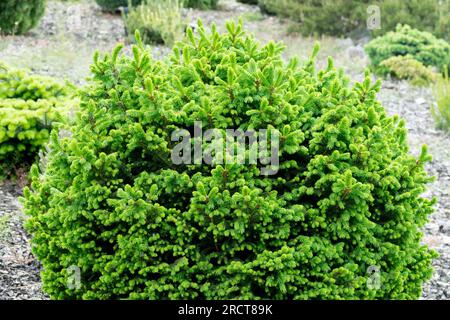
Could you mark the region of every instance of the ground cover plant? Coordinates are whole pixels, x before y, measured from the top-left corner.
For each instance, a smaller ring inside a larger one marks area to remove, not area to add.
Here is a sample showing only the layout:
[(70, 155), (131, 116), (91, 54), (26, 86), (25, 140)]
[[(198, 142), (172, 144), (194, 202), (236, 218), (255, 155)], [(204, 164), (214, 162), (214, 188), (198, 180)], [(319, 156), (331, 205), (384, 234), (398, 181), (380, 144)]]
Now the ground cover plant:
[[(431, 276), (431, 263), (434, 253), (421, 243), (420, 227), (424, 225), (435, 201), (420, 196), (430, 180), (423, 166), (430, 158), (425, 147), (417, 159), (408, 153), (407, 134), (404, 121), (397, 117), (389, 117), (376, 97), (381, 83), (372, 83), (368, 72), (364, 81), (351, 87), (345, 75), (334, 67), (331, 58), (325, 70), (315, 71), (316, 47), (309, 61), (302, 65), (295, 59), (286, 64), (282, 59), (283, 45), (270, 42), (262, 47), (238, 24), (228, 23), (226, 33), (220, 35), (214, 26), (209, 34), (200, 23), (196, 36), (189, 28), (185, 41), (176, 45), (169, 59), (155, 62), (138, 36), (131, 57), (120, 54), (121, 46), (105, 57), (96, 55), (92, 66), (93, 82), (81, 92), (80, 111), (68, 137), (59, 138), (56, 130), (52, 135), (47, 165), (43, 172), (33, 166), (31, 187), (24, 190), (24, 211), (30, 216), (26, 226), (32, 236), (32, 250), (43, 265), (42, 279), (45, 291), (53, 298), (116, 299), (120, 298), (147, 299), (413, 299), (420, 297), (423, 282)], [(176, 145), (170, 137), (175, 129), (193, 131), (194, 121), (201, 121), (205, 129), (267, 129), (280, 132), (279, 163), (275, 176), (263, 176), (258, 165), (218, 164), (174, 164), (170, 157)]]

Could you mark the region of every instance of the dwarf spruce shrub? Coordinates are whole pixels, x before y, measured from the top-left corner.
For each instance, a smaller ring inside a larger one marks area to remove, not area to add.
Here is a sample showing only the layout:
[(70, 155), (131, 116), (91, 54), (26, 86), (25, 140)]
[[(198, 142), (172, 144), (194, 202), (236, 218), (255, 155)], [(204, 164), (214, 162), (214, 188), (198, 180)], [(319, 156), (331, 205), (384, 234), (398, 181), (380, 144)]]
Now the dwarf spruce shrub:
[[(433, 252), (420, 243), (422, 227), (435, 201), (421, 197), (429, 180), (423, 166), (430, 158), (425, 147), (417, 159), (408, 153), (407, 132), (404, 121), (397, 117), (389, 117), (376, 98), (381, 83), (371, 83), (368, 72), (363, 82), (350, 87), (345, 76), (334, 68), (331, 58), (326, 69), (316, 72), (313, 66), (318, 47), (302, 67), (295, 58), (286, 64), (282, 59), (283, 45), (270, 42), (262, 47), (238, 25), (228, 23), (226, 34), (219, 34), (214, 26), (208, 34), (199, 22), (198, 37), (188, 28), (186, 41), (177, 44), (168, 60), (155, 62), (138, 37), (131, 58), (120, 54), (120, 46), (102, 59), (96, 54), (92, 67), (93, 83), (82, 92), (80, 112), (69, 136), (59, 139), (56, 131), (52, 135), (48, 163), (43, 174), (33, 166), (31, 189), (25, 188), (24, 209), (30, 217), (26, 225), (32, 236), (33, 252), (43, 264), (42, 278), (45, 290), (52, 298), (97, 299), (257, 299), (411, 299), (420, 297), (422, 283), (431, 276)], [(192, 130), (195, 121), (203, 123), (203, 129), (267, 129), (280, 131), (279, 164), (276, 175), (264, 176), (258, 164), (174, 164), (170, 155), (177, 144), (170, 139), (175, 129)]]
[(15, 0), (2, 0), (0, 3), (0, 34), (22, 34), (28, 31), (37, 25), (44, 13), (46, 1), (44, 0), (29, 0), (25, 1)]
[(414, 29), (407, 25), (398, 25), (396, 31), (390, 32), (383, 36), (374, 39), (364, 47), (371, 61), (371, 67), (377, 74), (384, 75), (390, 72), (386, 67), (382, 65), (383, 61), (396, 56), (408, 56), (422, 63), (423, 65), (436, 68), (438, 71), (443, 72), (450, 66), (450, 44), (444, 40), (436, 38), (432, 34)]
[(48, 142), (49, 136), (53, 123), (63, 121), (66, 110), (75, 104), (69, 102), (69, 97), (72, 89), (48, 77), (29, 75), (24, 70), (12, 70), (0, 65), (0, 179), (14, 175), (16, 169), (29, 166), (35, 159), (41, 147)]

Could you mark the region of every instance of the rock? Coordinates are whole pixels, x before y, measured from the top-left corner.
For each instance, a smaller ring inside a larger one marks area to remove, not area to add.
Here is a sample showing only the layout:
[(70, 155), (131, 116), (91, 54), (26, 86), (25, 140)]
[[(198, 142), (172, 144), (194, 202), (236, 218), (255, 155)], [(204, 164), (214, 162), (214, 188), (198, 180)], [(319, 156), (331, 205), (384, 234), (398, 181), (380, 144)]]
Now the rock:
[(364, 49), (360, 46), (353, 46), (347, 49), (347, 51), (348, 57), (351, 59), (356, 59), (354, 58), (360, 59), (364, 59), (366, 56)]
[(449, 235), (450, 235), (450, 221), (442, 221), (439, 226), (439, 232)]
[(442, 240), (441, 242), (442, 244), (450, 246), (450, 236), (444, 236), (446, 235), (442, 236)]
[(425, 104), (426, 102), (426, 100), (424, 98), (420, 97), (416, 99), (415, 102), (417, 104), (422, 105), (420, 104)]

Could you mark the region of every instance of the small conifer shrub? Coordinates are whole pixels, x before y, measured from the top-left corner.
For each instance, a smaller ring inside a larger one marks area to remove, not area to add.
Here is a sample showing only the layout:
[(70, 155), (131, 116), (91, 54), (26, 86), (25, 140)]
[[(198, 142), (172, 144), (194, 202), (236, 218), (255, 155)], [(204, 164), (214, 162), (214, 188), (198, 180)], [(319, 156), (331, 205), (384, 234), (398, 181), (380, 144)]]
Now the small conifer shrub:
[(435, 82), (438, 78), (438, 74), (418, 61), (409, 56), (394, 56), (381, 62), (380, 67), (382, 68), (386, 68), (391, 76), (398, 79), (408, 80), (412, 84), (418, 86), (426, 86), (431, 84)]
[(43, 15), (45, 10), (46, 0), (29, 0), (25, 1), (15, 0), (2, 0), (0, 3), (0, 34), (22, 34), (28, 31), (37, 25)]
[[(424, 225), (435, 201), (421, 196), (430, 179), (423, 167), (430, 158), (425, 147), (417, 159), (408, 153), (407, 132), (404, 121), (397, 117), (389, 117), (376, 98), (381, 83), (372, 83), (368, 72), (363, 82), (350, 87), (348, 79), (329, 62), (325, 70), (315, 71), (316, 47), (309, 61), (301, 67), (296, 58), (285, 64), (282, 58), (283, 46), (272, 42), (261, 46), (238, 25), (228, 22), (226, 34), (219, 34), (214, 26), (209, 34), (199, 23), (197, 36), (188, 28), (186, 40), (175, 45), (171, 58), (155, 62), (138, 37), (131, 57), (120, 55), (120, 46), (104, 58), (95, 55), (92, 69), (94, 82), (82, 92), (80, 110), (70, 136), (58, 139), (56, 131), (52, 135), (47, 165), (43, 173), (33, 166), (31, 188), (24, 189), (24, 208), (28, 215), (27, 228), (32, 235), (33, 252), (43, 264), (42, 277), (45, 291), (53, 298), (96, 299), (412, 299), (420, 297), (422, 283), (431, 276), (433, 252), (420, 242), (422, 235), (419, 228)], [(280, 132), (279, 165), (276, 175), (264, 176), (256, 164), (174, 164), (170, 157), (176, 145), (171, 138), (174, 130), (185, 129), (191, 132), (195, 121), (201, 121), (204, 129), (275, 129)]]
[(68, 87), (48, 77), (29, 75), (24, 70), (12, 70), (0, 65), (0, 179), (14, 175), (16, 169), (30, 166), (34, 161), (41, 147), (48, 142), (51, 129), (54, 123), (64, 121), (64, 114), (75, 104), (68, 102), (72, 91)]
[(381, 65), (382, 62), (392, 57), (399, 56), (409, 56), (414, 59), (429, 67), (434, 67), (442, 72), (447, 69), (450, 64), (450, 44), (444, 40), (436, 38), (432, 34), (414, 29), (407, 25), (398, 25), (396, 31), (390, 32), (383, 36), (374, 39), (365, 46), (365, 50), (370, 58), (372, 67), (377, 74), (384, 75), (390, 73), (386, 67)]

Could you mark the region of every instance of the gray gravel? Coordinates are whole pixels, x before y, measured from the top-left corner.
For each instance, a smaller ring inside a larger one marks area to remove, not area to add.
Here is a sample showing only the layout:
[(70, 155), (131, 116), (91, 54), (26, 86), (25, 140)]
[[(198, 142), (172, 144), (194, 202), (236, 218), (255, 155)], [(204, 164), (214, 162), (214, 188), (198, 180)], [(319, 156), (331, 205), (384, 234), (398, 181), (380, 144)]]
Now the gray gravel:
[(14, 185), (2, 185), (0, 188), (0, 218), (7, 225), (2, 228), (0, 235), (0, 300), (18, 299), (25, 300), (29, 300), (48, 299), (42, 291), (39, 273), (40, 267), (38, 263), (31, 254), (29, 242), (29, 237), (23, 229), (24, 216), (21, 210), (18, 200), (18, 194)]
[[(23, 37), (0, 37), (0, 60), (4, 60), (11, 65), (28, 66), (36, 72), (62, 78), (66, 77), (77, 83), (84, 83), (83, 78), (89, 74), (89, 64), (94, 50), (108, 51), (118, 42), (128, 43), (120, 16), (105, 14), (91, 1), (71, 2), (50, 1), (45, 16), (38, 28)], [(426, 196), (435, 196), (439, 199), (435, 212), (424, 229), (423, 242), (436, 250), (441, 256), (434, 261), (435, 272), (432, 279), (424, 286), (423, 299), (450, 299), (450, 207), (449, 203), (450, 179), (450, 136), (436, 129), (429, 109), (434, 100), (429, 89), (415, 88), (404, 82), (384, 81), (379, 97), (389, 114), (397, 114), (406, 119), (409, 130), (409, 139), (412, 154), (418, 155), (422, 145), (427, 144), (434, 160), (427, 167), (430, 173), (438, 178), (430, 186)], [(42, 292), (39, 276), (39, 265), (30, 253), (29, 238), (23, 228), (24, 217), (18, 201), (20, 190), (15, 184), (0, 185), (0, 299), (45, 299), (49, 298)], [(186, 10), (185, 14), (194, 22), (200, 17), (207, 26), (215, 22), (222, 30), (226, 20), (244, 15), (256, 15), (258, 11), (257, 7), (237, 3), (235, 0), (222, 0), (220, 10), (212, 11)], [(348, 55), (351, 61), (358, 61), (356, 70), (350, 69), (352, 77), (359, 80), (362, 74), (359, 65), (365, 65), (367, 60), (361, 46), (347, 39), (336, 41), (332, 39), (321, 39), (328, 42), (329, 50), (337, 43), (337, 60)], [(260, 40), (264, 42), (271, 38), (285, 37), (283, 31), (272, 33), (278, 29), (284, 30), (286, 24), (273, 17), (262, 16), (262, 19), (249, 20), (245, 22), (247, 28), (255, 33)], [(288, 36), (287, 43), (293, 53), (300, 49), (299, 40)], [(155, 57), (161, 57), (170, 52), (169, 48), (158, 46), (152, 48)], [(31, 56), (30, 62), (26, 59)]]

